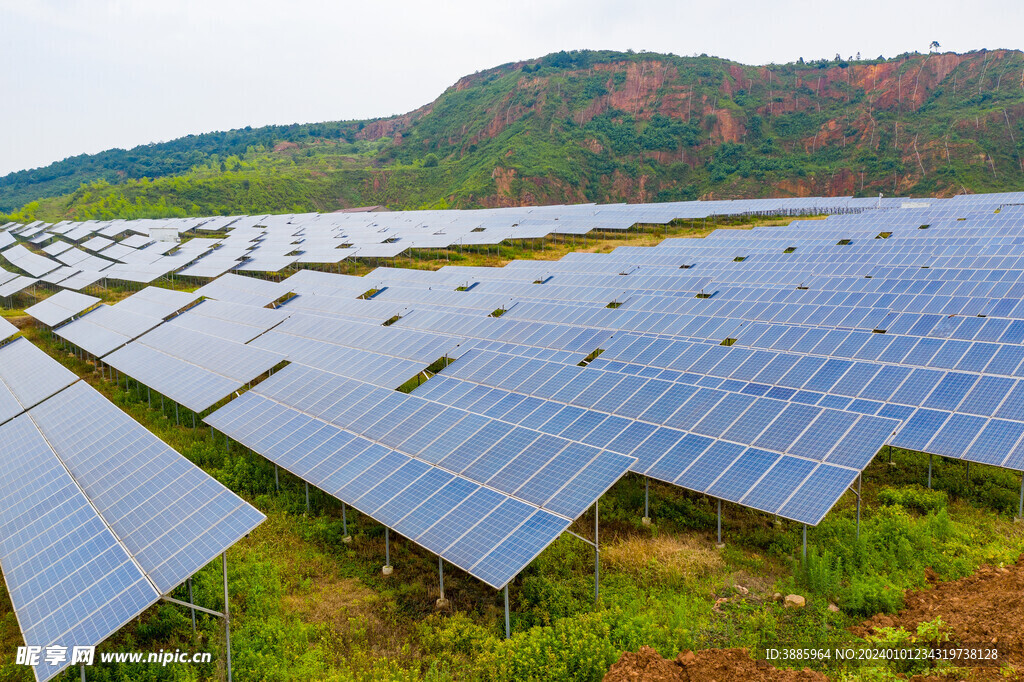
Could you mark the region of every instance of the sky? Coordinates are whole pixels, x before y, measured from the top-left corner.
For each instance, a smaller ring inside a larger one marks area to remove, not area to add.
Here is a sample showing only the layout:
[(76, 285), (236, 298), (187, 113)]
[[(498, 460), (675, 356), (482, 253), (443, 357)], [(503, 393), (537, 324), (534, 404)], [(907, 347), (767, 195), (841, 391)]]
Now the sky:
[(632, 49), (688, 55), (706, 53), (753, 65), (860, 53), (865, 59), (927, 49), (933, 39), (952, 51), (1023, 47), (1024, 3), (1002, 0), (861, 0), (855, 3), (829, 3), (818, 0), (702, 0), (516, 0), (392, 0), (388, 3), (311, 0), (0, 0), (0, 174), (46, 165), (69, 156), (168, 140), (188, 134), (248, 126), (380, 117), (407, 112), (429, 102), (464, 75), (512, 61), (527, 59), (564, 49)]

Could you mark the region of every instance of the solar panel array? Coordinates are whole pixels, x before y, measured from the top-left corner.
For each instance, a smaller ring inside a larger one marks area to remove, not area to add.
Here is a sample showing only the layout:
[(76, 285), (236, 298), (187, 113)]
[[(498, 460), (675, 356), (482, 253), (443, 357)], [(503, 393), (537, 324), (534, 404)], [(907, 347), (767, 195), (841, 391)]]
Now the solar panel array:
[[(175, 300), (139, 332), (123, 319), (122, 336), (139, 339), (116, 354), (128, 356), (143, 347), (195, 364), (197, 338), (217, 339), (234, 354), (212, 353), (225, 377), (234, 364), (261, 371), (273, 359), (290, 363), (205, 419), (220, 431), (497, 588), (507, 583), (627, 470), (685, 488), (808, 524), (818, 524), (884, 444), (1024, 470), (1024, 308), (1018, 304), (1024, 281), (1024, 195), (992, 195), (911, 204), (846, 200), (842, 214), (778, 227), (717, 231), (705, 239), (674, 239), (652, 248), (622, 247), (608, 254), (574, 253), (558, 261), (517, 261), (504, 268), (445, 267), (435, 272), (380, 267), (363, 278), (303, 270), (279, 283), (226, 274), (197, 292), (212, 299), (181, 313)], [(314, 226), (279, 215), (218, 223), (218, 229), (272, 247), (265, 255), (292, 257)], [(171, 361), (150, 355), (123, 370), (147, 384), (201, 383), (152, 373)], [(613, 213), (622, 226), (657, 218), (649, 207), (617, 207)], [(607, 207), (587, 207), (593, 213), (559, 230), (614, 229), (594, 218)], [(431, 367), (448, 366), (407, 395), (393, 390)], [(729, 202), (728, 211), (774, 211), (781, 203)], [(313, 223), (374, 226), (370, 214)], [(140, 298), (120, 315), (144, 314), (150, 304)], [(270, 354), (264, 364), (245, 365), (252, 353)], [(680, 205), (671, 205), (661, 216), (679, 216)], [(453, 225), (466, 216), (444, 216)]]
[[(260, 513), (189, 462), (28, 341), (21, 339), (0, 348), (0, 568), (27, 646), (96, 646), (265, 520)], [(69, 663), (49, 664), (44, 660), (33, 669), (38, 680), (48, 680), (61, 672)]]
[(55, 262), (44, 256), (34, 253), (21, 244), (17, 244), (5, 250), (0, 253), (11, 265), (27, 273), (33, 277), (40, 277), (60, 267), (60, 263)]
[[(292, 325), (309, 316), (332, 316), (355, 329), (388, 320), (381, 333), (421, 332), (451, 337), (458, 361), (412, 393), (443, 405), (531, 427), (635, 458), (634, 472), (806, 523), (818, 523), (883, 444), (1024, 470), (1024, 376), (1024, 308), (1018, 303), (1024, 275), (1024, 210), (1000, 203), (1022, 197), (982, 197), (953, 199), (937, 208), (909, 207), (743, 231), (718, 231), (706, 240), (669, 240), (655, 248), (620, 248), (610, 254), (572, 254), (557, 262), (520, 261), (497, 269), (448, 267), (432, 273), (379, 268), (366, 277), (369, 288), (349, 277), (305, 275), (288, 288), (300, 294), (282, 308), (297, 310)], [(330, 349), (320, 349), (321, 359), (296, 353), (295, 360), (329, 369)], [(507, 312), (498, 319), (487, 315), (500, 299)], [(599, 348), (604, 353), (583, 367), (574, 366)], [(371, 300), (357, 300), (358, 291), (381, 289)], [(402, 346), (396, 343), (378, 342), (377, 350)]]
[[(199, 412), (287, 358), (289, 364), (206, 418), (216, 428), (494, 586), (502, 587), (631, 467), (635, 460), (623, 454), (549, 435), (535, 428), (494, 419), (393, 390), (439, 359), (457, 357), (467, 349), (459, 338), (306, 313), (299, 308), (260, 308), (248, 303), (277, 300), (289, 287), (231, 276), (205, 290), (207, 295), (222, 295), (228, 300), (207, 300), (172, 315), (103, 359), (109, 365)], [(121, 315), (139, 315), (159, 298), (152, 290)], [(328, 292), (352, 291), (352, 278), (337, 277), (341, 284)], [(461, 445), (457, 455), (448, 456), (447, 447)], [(323, 278), (306, 276), (296, 279), (300, 283)]]
[[(846, 197), (802, 198), (648, 204), (573, 205), (472, 210), (416, 211), (376, 211), (146, 220), (124, 220), (19, 224), (12, 223), (0, 228), (0, 251), (11, 264), (32, 276), (0, 286), (0, 296), (11, 296), (39, 279), (65, 289), (79, 290), (106, 279), (147, 284), (174, 273), (197, 278), (215, 278), (227, 272), (275, 272), (308, 266), (336, 265), (350, 258), (369, 259), (394, 258), (413, 249), (457, 248), (495, 244), (514, 239), (540, 239), (556, 234), (581, 236), (593, 231), (623, 231), (638, 223), (661, 224), (676, 220), (700, 220), (716, 215), (838, 213), (900, 207), (902, 199), (869, 200)], [(153, 239), (157, 232), (191, 236), (180, 245)], [(991, 195), (988, 202), (1012, 203), (1014, 195)], [(18, 240), (34, 245), (40, 254), (25, 248)]]

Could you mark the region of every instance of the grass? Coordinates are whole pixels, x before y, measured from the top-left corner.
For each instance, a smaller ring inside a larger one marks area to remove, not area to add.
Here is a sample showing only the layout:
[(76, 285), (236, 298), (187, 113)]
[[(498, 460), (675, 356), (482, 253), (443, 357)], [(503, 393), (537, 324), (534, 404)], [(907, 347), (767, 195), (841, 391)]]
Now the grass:
[(693, 536), (636, 535), (623, 536), (601, 548), (606, 570), (632, 577), (638, 584), (673, 584), (684, 585), (695, 577), (704, 578), (720, 574), (726, 565), (721, 553), (716, 551), (713, 546)]

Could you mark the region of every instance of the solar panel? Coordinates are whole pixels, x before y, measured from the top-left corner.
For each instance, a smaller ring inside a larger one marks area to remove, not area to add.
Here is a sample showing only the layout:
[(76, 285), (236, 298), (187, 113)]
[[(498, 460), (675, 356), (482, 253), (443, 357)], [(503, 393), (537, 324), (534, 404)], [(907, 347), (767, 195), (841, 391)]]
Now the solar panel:
[(47, 326), (54, 327), (78, 315), (101, 301), (97, 298), (65, 290), (57, 293), (26, 309), (26, 313)]
[[(175, 452), (82, 381), (75, 383), (0, 426), (0, 566), (26, 644), (32, 647), (97, 645), (265, 520), (261, 514)], [(33, 670), (39, 680), (49, 680), (69, 664), (49, 665), (45, 660)], [(5, 357), (0, 366), (6, 372), (11, 366)], [(39, 370), (43, 362), (23, 368)], [(63, 368), (44, 356), (51, 366)]]
[[(84, 382), (79, 382), (31, 411), (31, 418), (87, 496), (162, 595), (166, 594), (265, 520), (259, 512), (142, 427)], [(116, 440), (109, 438), (110, 433), (120, 434)]]
[(61, 264), (46, 257), (32, 252), (22, 245), (18, 244), (10, 247), (0, 253), (11, 265), (25, 272), (32, 277), (39, 277), (58, 268)]
[[(0, 297), (4, 298), (12, 296), (19, 293), (25, 289), (36, 284), (37, 280), (29, 277), (21, 276), (14, 276), (0, 283)], [(4, 270), (1, 274), (7, 273)]]
[(203, 411), (273, 368), (285, 359), (284, 355), (252, 346), (234, 342), (172, 324), (164, 324), (104, 358), (106, 364), (154, 389), (196, 413)]
[[(424, 387), (426, 397), (457, 406), (464, 396), (474, 395), (472, 389), (459, 385), (471, 380), (541, 397), (551, 402), (531, 405), (521, 417), (514, 414), (521, 402), (502, 415), (503, 407), (492, 414), (555, 434), (570, 435), (591, 444), (637, 457), (633, 471), (676, 484), (685, 470), (684, 488), (707, 484), (709, 474), (722, 475), (729, 463), (717, 457), (680, 459), (685, 452), (697, 457), (715, 439), (728, 442), (741, 468), (731, 469), (717, 496), (738, 502), (758, 480), (738, 475), (747, 460), (764, 459), (767, 468), (789, 453), (789, 460), (805, 458), (860, 470), (867, 464), (899, 423), (895, 420), (848, 413), (746, 395), (739, 384), (733, 392), (707, 389), (683, 394), (673, 393), (672, 382), (617, 375), (605, 371), (567, 367), (512, 357), (496, 363), (497, 353), (472, 351)], [(582, 393), (560, 391), (562, 399), (572, 404), (547, 410), (544, 405), (559, 401), (557, 396), (543, 395), (549, 382), (560, 386), (587, 385)], [(644, 415), (659, 417), (654, 423), (621, 419), (616, 414), (636, 419), (636, 407), (625, 394), (637, 396), (637, 403), (647, 405)], [(503, 404), (497, 396), (473, 402), (469, 409), (490, 414), (490, 407)], [(530, 368), (532, 376), (524, 383), (514, 366)], [(585, 383), (565, 373), (598, 375)], [(586, 396), (592, 389), (601, 398), (595, 402)], [(515, 395), (498, 388), (493, 391), (504, 396)], [(664, 395), (665, 410), (655, 408)], [(441, 388), (438, 380), (456, 387)], [(542, 385), (536, 377), (546, 377)]]
[(197, 294), (222, 301), (239, 303), (261, 307), (266, 306), (284, 297), (288, 294), (287, 288), (282, 284), (254, 278), (228, 274), (222, 276), (210, 283), (196, 290)]
[[(100, 642), (159, 599), (160, 594), (95, 509), (26, 414), (0, 426), (0, 552), (0, 566), (26, 645), (43, 647), (55, 644), (80, 646)], [(50, 666), (43, 662), (34, 669), (38, 680), (48, 680), (68, 665)]]
[(3, 318), (0, 318), (0, 342), (7, 340), (12, 336), (18, 333), (18, 328), (14, 325)]
[(0, 423), (5, 422), (27, 410), (60, 391), (78, 380), (77, 375), (62, 366), (24, 338), (19, 339), (0, 347)]

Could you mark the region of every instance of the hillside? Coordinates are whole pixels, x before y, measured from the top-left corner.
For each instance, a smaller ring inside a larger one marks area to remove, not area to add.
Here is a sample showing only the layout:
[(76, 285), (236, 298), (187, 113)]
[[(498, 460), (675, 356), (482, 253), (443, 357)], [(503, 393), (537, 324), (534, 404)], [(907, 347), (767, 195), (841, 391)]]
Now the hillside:
[(500, 206), (532, 203), (642, 201), (799, 195), (877, 194), (948, 195), (960, 192), (1000, 191), (1024, 187), (1024, 52), (1000, 50), (962, 54), (908, 54), (891, 60), (836, 60), (752, 67), (717, 58), (617, 52), (561, 52), (526, 62), (507, 64), (464, 77), (429, 104), (405, 115), (384, 119), (270, 127), (191, 136), (164, 143), (70, 158), (43, 168), (0, 177), (0, 209), (20, 218), (149, 217), (242, 212), (331, 211), (350, 206), (382, 204), (395, 208)]

